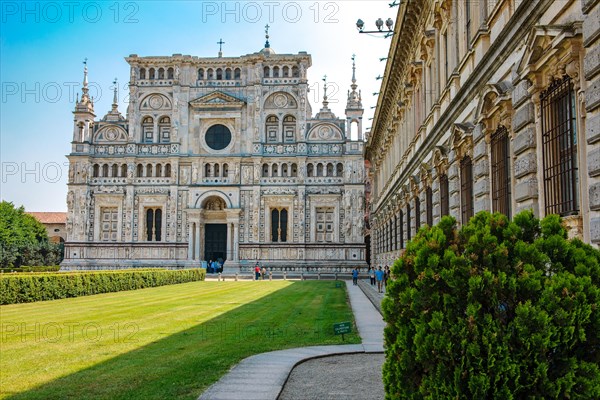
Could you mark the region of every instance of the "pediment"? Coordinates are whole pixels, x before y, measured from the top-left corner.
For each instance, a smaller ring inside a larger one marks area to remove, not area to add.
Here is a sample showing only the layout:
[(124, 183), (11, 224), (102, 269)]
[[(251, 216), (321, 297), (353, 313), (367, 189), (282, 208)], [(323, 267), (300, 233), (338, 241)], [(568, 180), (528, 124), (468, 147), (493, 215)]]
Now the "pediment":
[(550, 51), (557, 48), (559, 43), (565, 39), (570, 38), (576, 35), (576, 29), (570, 25), (540, 25), (532, 28), (527, 39), (526, 49), (518, 65), (518, 72), (526, 70), (530, 66), (534, 66), (542, 60), (547, 58), (554, 51)]
[(307, 138), (310, 141), (339, 141), (343, 140), (343, 134), (340, 128), (334, 124), (324, 123), (314, 125), (308, 133)]
[(95, 135), (93, 140), (95, 143), (110, 142), (126, 142), (128, 138), (127, 132), (120, 126), (111, 124), (101, 128)]
[(241, 108), (245, 103), (244, 101), (235, 97), (219, 91), (216, 91), (200, 97), (194, 100), (190, 101), (190, 106), (197, 108), (206, 108), (223, 107), (230, 108), (232, 107), (237, 108)]

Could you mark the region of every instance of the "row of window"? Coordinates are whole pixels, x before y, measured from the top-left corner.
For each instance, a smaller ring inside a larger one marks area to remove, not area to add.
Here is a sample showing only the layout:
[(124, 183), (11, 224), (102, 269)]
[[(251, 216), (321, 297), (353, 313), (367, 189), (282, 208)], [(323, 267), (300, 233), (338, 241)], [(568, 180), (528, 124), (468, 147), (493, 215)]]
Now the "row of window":
[[(111, 177), (115, 178), (119, 177), (123, 178), (127, 177), (127, 164), (94, 164), (92, 170), (93, 168), (92, 177)], [(148, 164), (145, 166), (142, 164), (138, 164), (136, 170), (136, 177), (171, 177), (171, 165), (167, 163), (168, 164)]]
[(307, 177), (321, 177), (325, 176), (330, 177), (343, 177), (343, 164), (341, 163), (333, 164), (335, 163), (318, 163), (314, 164), (309, 162), (307, 165)]
[(233, 68), (215, 68), (217, 69), (209, 68), (205, 70), (201, 67), (198, 71), (198, 80), (241, 80), (241, 69), (239, 68), (231, 69)]
[(268, 164), (266, 163), (262, 165), (262, 177), (297, 177), (297, 163), (274, 163)]
[(263, 73), (265, 78), (290, 77), (296, 77), (296, 78), (300, 76), (298, 66), (292, 66), (291, 68), (288, 66), (275, 66), (271, 67), (266, 65), (263, 69)]
[(221, 177), (226, 178), (229, 174), (229, 167), (227, 163), (222, 164), (216, 163), (207, 163), (204, 167), (204, 177), (214, 177), (216, 178)]
[(139, 73), (139, 79), (144, 80), (157, 80), (170, 79), (174, 79), (174, 70), (171, 66), (165, 70), (165, 68), (149, 68), (148, 70), (144, 68), (140, 68)]

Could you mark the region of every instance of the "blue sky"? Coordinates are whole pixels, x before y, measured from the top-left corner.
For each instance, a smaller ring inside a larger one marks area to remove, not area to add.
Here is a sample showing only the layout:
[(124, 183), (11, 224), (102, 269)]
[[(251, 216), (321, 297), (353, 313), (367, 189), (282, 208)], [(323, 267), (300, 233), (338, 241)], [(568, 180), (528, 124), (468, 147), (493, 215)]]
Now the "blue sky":
[(378, 92), (381, 81), (374, 78), (383, 74), (385, 63), (378, 60), (387, 55), (391, 39), (357, 33), (355, 23), (358, 18), (364, 19), (368, 29), (375, 29), (374, 22), (377, 18), (396, 18), (397, 8), (389, 8), (390, 1), (105, 1), (75, 1), (39, 2), (6, 1), (0, 2), (0, 76), (1, 86), (0, 119), (1, 198), (32, 211), (66, 211), (67, 155), (70, 151), (75, 94), (80, 92), (84, 58), (88, 59), (90, 94), (95, 96), (95, 110), (98, 119), (111, 109), (113, 80), (118, 78), (120, 111), (125, 113), (129, 67), (123, 58), (131, 54), (142, 56), (172, 55), (178, 53), (204, 57), (217, 56), (219, 39), (224, 39), (223, 56), (238, 56), (259, 51), (264, 45), (264, 26), (270, 24), (271, 47), (278, 53), (294, 53), (305, 51), (312, 55), (313, 65), (307, 72), (312, 91), (313, 113), (318, 111), (323, 90), (315, 90), (326, 73), (329, 81), (340, 89), (330, 97), (330, 108), (339, 116), (343, 116), (346, 94), (350, 84), (352, 54), (356, 54), (357, 82), (362, 91), (365, 110), (365, 127), (369, 127), (377, 97), (372, 94)]

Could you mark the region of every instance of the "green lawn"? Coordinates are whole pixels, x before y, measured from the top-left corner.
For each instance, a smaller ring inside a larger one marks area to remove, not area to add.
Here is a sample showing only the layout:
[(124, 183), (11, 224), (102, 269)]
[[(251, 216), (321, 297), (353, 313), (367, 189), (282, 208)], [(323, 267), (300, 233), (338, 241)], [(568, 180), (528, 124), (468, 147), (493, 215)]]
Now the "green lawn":
[[(341, 344), (341, 337), (333, 335), (332, 323), (353, 320), (344, 285), (340, 288), (333, 282), (258, 281), (254, 282), (196, 282), (139, 290), (35, 303), (0, 306), (0, 392), (2, 398), (23, 399), (168, 399), (177, 398), (194, 399), (241, 359), (257, 353), (285, 348), (322, 344)], [(360, 343), (359, 336), (346, 335), (346, 343)]]

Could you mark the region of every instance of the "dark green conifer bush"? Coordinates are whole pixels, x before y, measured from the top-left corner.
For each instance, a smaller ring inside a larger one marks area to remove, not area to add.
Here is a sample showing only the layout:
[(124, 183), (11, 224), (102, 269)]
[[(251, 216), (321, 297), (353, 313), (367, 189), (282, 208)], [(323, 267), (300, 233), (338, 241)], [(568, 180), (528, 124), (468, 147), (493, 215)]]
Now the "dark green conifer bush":
[(453, 217), (444, 217), (436, 227), (424, 227), (408, 245), (405, 253), (394, 265), (383, 306), (384, 316), (388, 324), (385, 330), (386, 360), (384, 367), (384, 382), (387, 399), (499, 399), (600, 398), (600, 251), (576, 239), (569, 240), (558, 216), (549, 216), (540, 221), (528, 210), (515, 216), (512, 222), (502, 214), (479, 213), (459, 230)]

